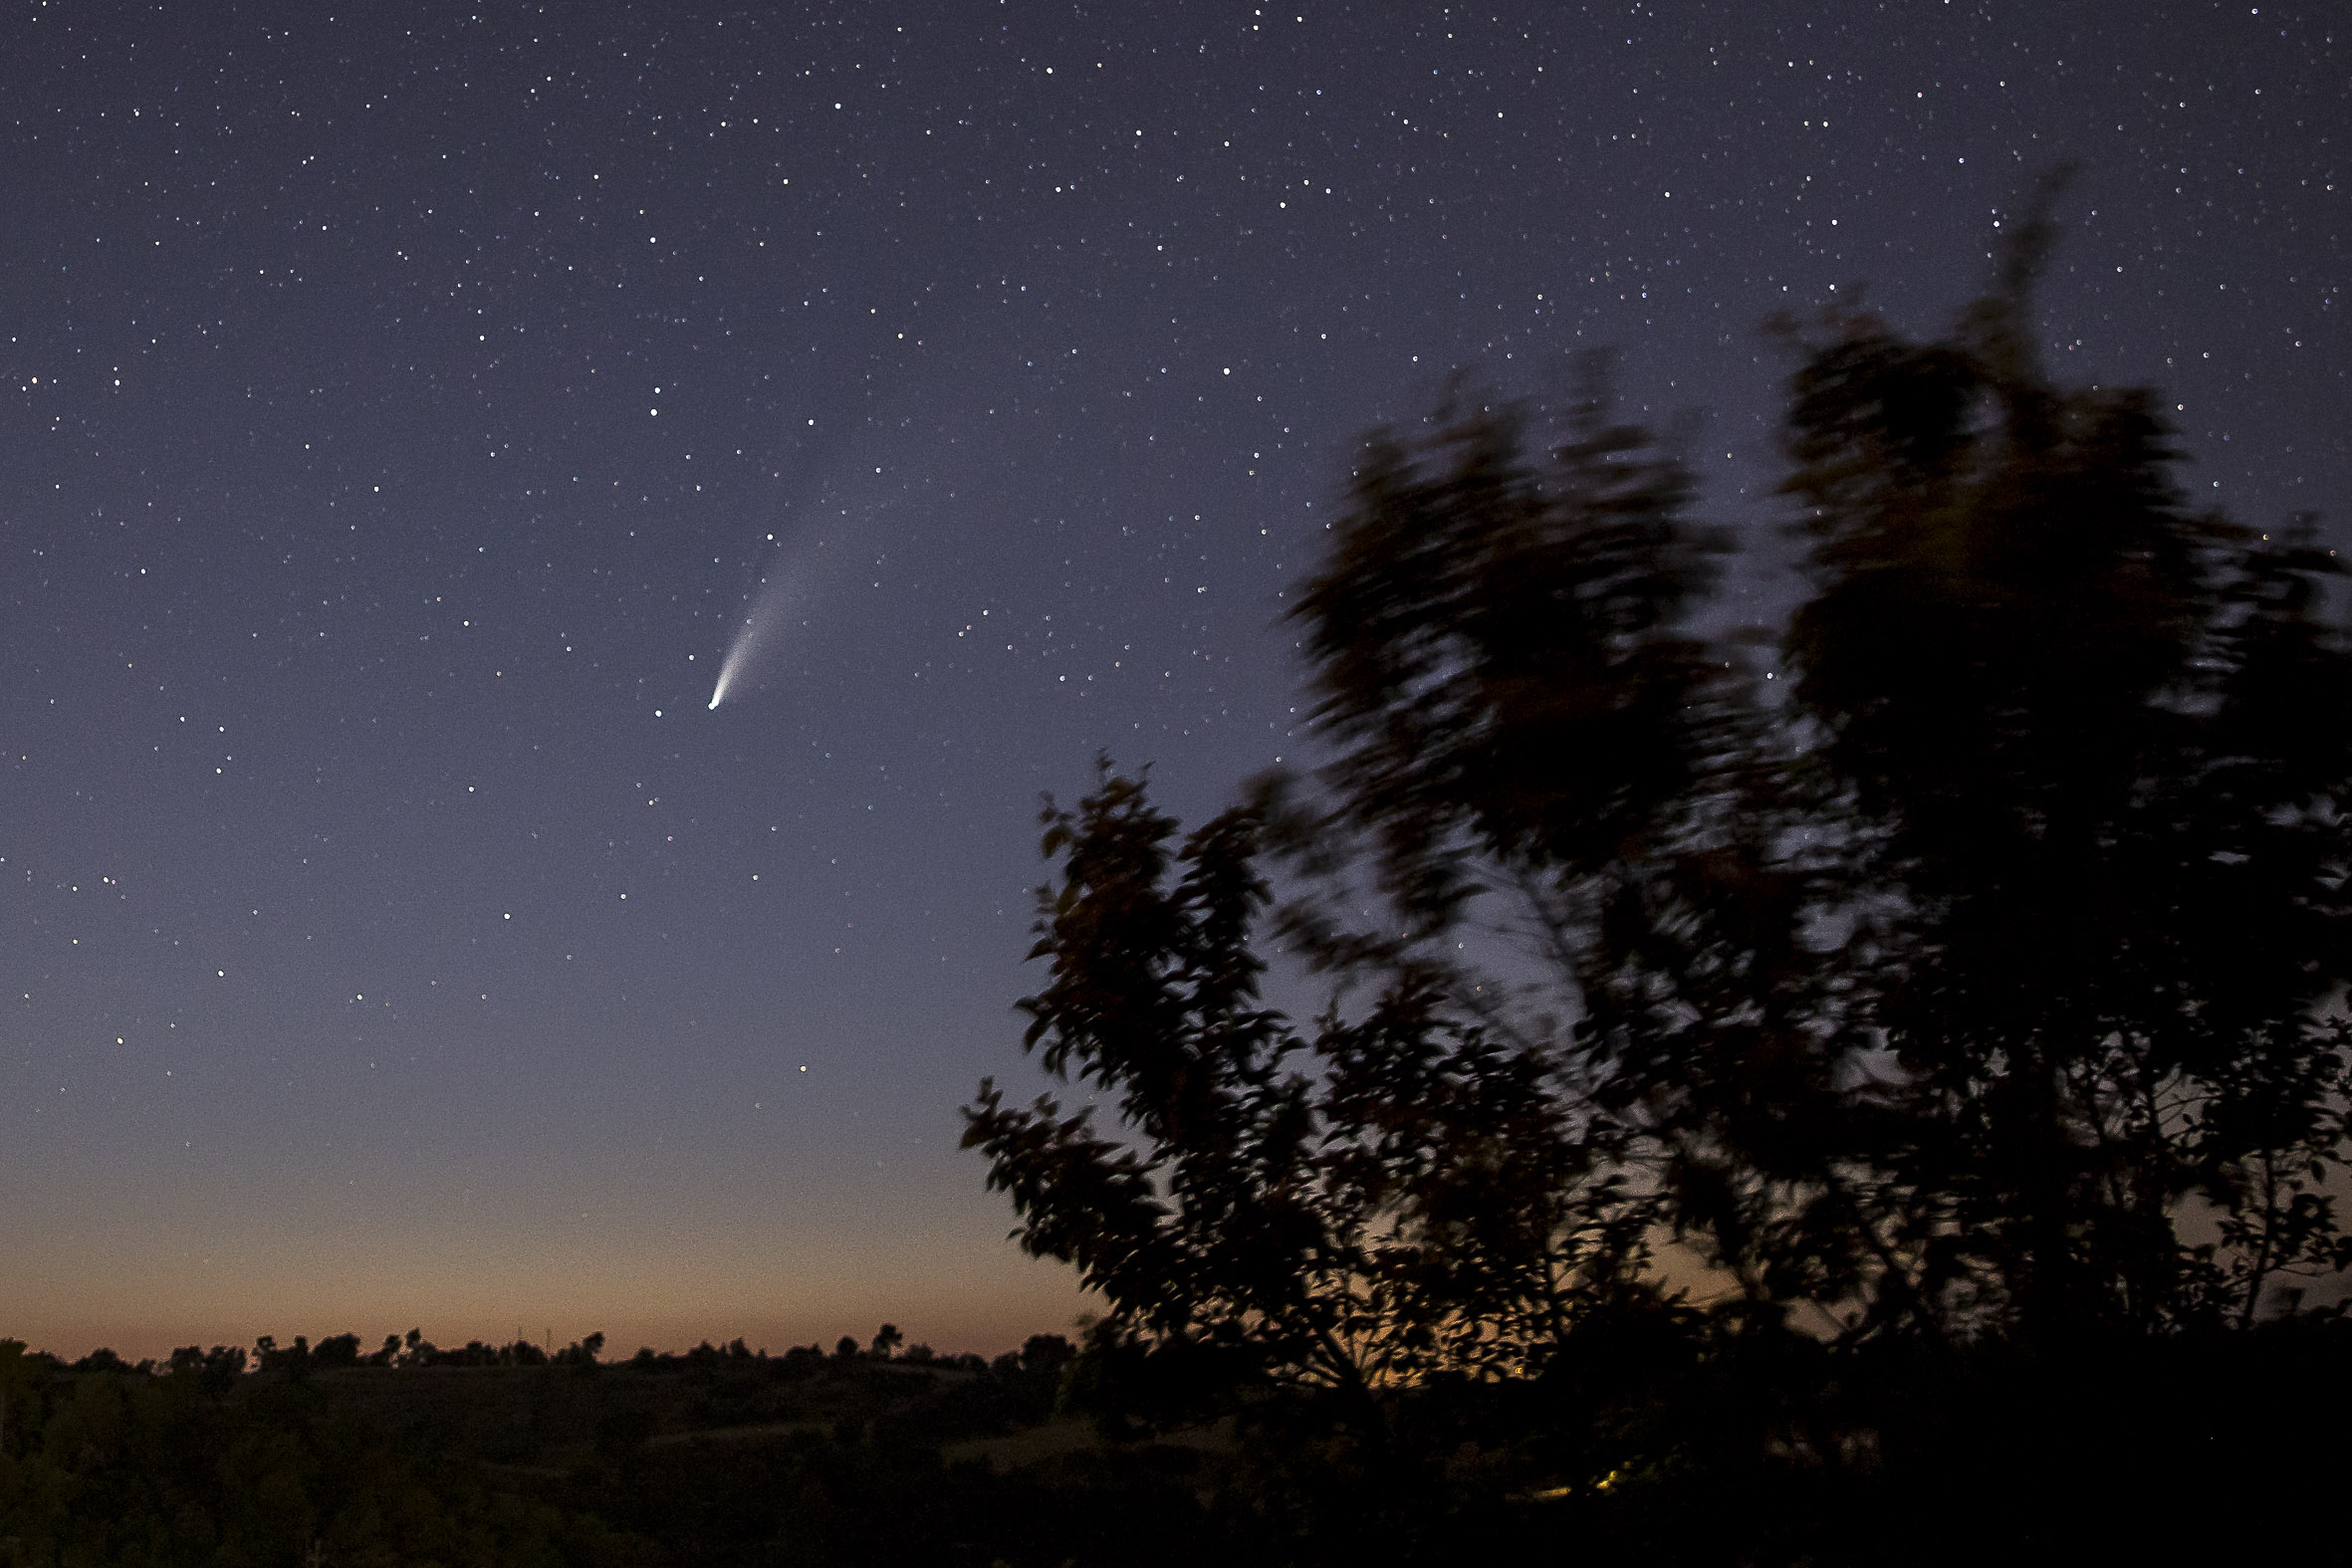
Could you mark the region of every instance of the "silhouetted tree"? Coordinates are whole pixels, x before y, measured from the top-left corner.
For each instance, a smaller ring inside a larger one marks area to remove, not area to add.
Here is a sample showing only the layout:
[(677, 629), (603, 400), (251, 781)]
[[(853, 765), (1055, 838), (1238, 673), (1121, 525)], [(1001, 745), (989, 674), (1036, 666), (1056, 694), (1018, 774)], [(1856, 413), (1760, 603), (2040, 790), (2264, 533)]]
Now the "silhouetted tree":
[[(1690, 481), (1655, 436), (1614, 422), (1594, 372), (1531, 451), (1537, 411), (1457, 392), (1425, 439), (1367, 441), (1326, 558), (1297, 603), (1328, 762), (1311, 780), (1277, 778), (1189, 836), (1109, 766), (1074, 809), (1048, 802), (1035, 956), (1050, 964), (1024, 1038), (1049, 1073), (1098, 1092), (1119, 1125), (983, 1084), (965, 1133), (1015, 1206), (1025, 1248), (1072, 1262), (1112, 1306), (1095, 1340), (1358, 1393), (1446, 1373), (1512, 1379), (1549, 1366), (1578, 1326), (1659, 1307), (1652, 1244), (1677, 1235), (1728, 1281), (1734, 1319), (1804, 1322), (1836, 1339), (2053, 1340), (2254, 1321), (2280, 1284), (2352, 1262), (2324, 1182), (2346, 1156), (2346, 809), (2352, 789), (2352, 655), (2317, 613), (2334, 560), (2304, 519), (2262, 534), (2189, 506), (2151, 393), (2056, 387), (2031, 356), (2031, 289), (2051, 242), (2047, 187), (2006, 246), (1994, 287), (1945, 341), (1917, 345), (1862, 313), (1831, 317), (1791, 377), (1785, 487), (1811, 587), (1764, 668), (1758, 636), (1698, 634), (1728, 540), (1688, 519)], [(1338, 982), (1331, 1008), (1306, 1026), (1260, 1002), (1265, 946), (1277, 940)], [(1298, 892), (1273, 910), (1276, 866)]]
[(306, 1376), (312, 1367), (313, 1352), (306, 1336), (297, 1335), (292, 1347), (278, 1347), (273, 1336), (265, 1335), (257, 1339), (254, 1358), (260, 1371), (298, 1379)]
[[(1542, 920), (1543, 956), (1576, 974), (1579, 925), (1608, 903), (1662, 881), (1743, 722), (1738, 675), (1676, 623), (1711, 582), (1722, 538), (1681, 521), (1687, 477), (1645, 433), (1610, 422), (1596, 381), (1573, 404), (1555, 447), (1530, 464), (1521, 411), (1457, 401), (1427, 451), (1375, 436), (1359, 459), (1351, 508), (1303, 607), (1325, 697), (1320, 717), (1343, 756), (1330, 775), (1340, 803), (1309, 825), (1297, 800), (1272, 791), (1182, 839), (1135, 780), (1108, 775), (1074, 812), (1048, 806), (1046, 852), (1062, 863), (1060, 886), (1041, 892), (1038, 955), (1053, 961), (1048, 989), (1023, 1004), (1045, 1067), (1114, 1094), (1124, 1128), (1111, 1134), (1048, 1101), (1014, 1110), (987, 1084), (966, 1132), (1017, 1205), (1031, 1249), (1072, 1260), (1113, 1305), (1094, 1347), (1183, 1347), (1196, 1378), (1219, 1366), (1355, 1392), (1435, 1373), (1528, 1373), (1578, 1315), (1651, 1296), (1645, 1277), (1659, 1195), (1632, 1175), (1631, 1108), (1596, 1097), (1561, 1025), (1470, 978), (1453, 933), (1484, 897), (1515, 884)], [(1310, 875), (1365, 884), (1288, 919), (1300, 949), (1368, 984), (1362, 1006), (1301, 1027), (1258, 1003), (1270, 830)], [(1382, 900), (1381, 927), (1347, 932), (1332, 916), (1358, 894)]]

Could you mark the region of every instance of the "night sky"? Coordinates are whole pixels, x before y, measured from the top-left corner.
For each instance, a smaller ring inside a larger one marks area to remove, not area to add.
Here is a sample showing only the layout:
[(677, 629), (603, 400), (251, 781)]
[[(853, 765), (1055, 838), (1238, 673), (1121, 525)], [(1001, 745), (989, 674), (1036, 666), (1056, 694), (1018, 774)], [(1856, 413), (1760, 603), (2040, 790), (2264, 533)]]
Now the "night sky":
[[(7, 0), (0, 75), (0, 1332), (64, 1353), (420, 1327), (439, 1343), (606, 1331), (618, 1350), (742, 1336), (773, 1348), (893, 1322), (940, 1349), (996, 1351), (1083, 1309), (1067, 1272), (1020, 1257), (955, 1112), (984, 1073), (1031, 1083), (1018, 1051), (1040, 790), (1075, 795), (1105, 748), (1191, 817), (1276, 758), (1311, 758), (1282, 594), (1310, 563), (1364, 428), (1423, 414), (1453, 367), (1528, 392), (1579, 347), (1616, 345), (1630, 413), (1697, 412), (1706, 508), (1756, 544), (1734, 613), (1774, 611), (1771, 415), (1786, 361), (1759, 330), (1767, 314), (1864, 296), (1914, 333), (1948, 324), (2036, 175), (2078, 159), (2042, 324), (2061, 376), (2165, 387), (2196, 492), (2251, 523), (2344, 506), (2352, 473), (2351, 53), (2340, 8), (2177, 0), (1299, 6), (1205, 4), (115, 5)], [(761, 635), (714, 711), (719, 666), (748, 620)]]

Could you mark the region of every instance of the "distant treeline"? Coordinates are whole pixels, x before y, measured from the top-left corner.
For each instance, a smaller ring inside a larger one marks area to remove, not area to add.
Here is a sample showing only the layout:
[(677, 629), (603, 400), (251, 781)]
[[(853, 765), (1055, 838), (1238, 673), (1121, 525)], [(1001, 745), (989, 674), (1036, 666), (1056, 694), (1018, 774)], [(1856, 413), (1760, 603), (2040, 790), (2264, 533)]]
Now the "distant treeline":
[[(352, 1368), (588, 1366), (601, 1363), (607, 1336), (597, 1331), (558, 1349), (519, 1338), (500, 1345), (473, 1339), (458, 1347), (440, 1348), (412, 1327), (405, 1335), (386, 1335), (379, 1348), (362, 1354), (360, 1336), (348, 1332), (324, 1338), (314, 1345), (302, 1334), (283, 1347), (272, 1334), (259, 1337), (250, 1352), (237, 1346), (182, 1346), (163, 1359), (128, 1360), (103, 1346), (71, 1363), (47, 1352), (27, 1350), (22, 1341), (1, 1341), (30, 1363), (74, 1373), (133, 1372), (157, 1377), (186, 1371), (214, 1381), (254, 1373), (292, 1374)], [(778, 1359), (787, 1361), (877, 1360), (974, 1372), (989, 1371), (992, 1361), (975, 1353), (943, 1354), (926, 1344), (907, 1345), (897, 1326), (884, 1322), (866, 1345), (845, 1334), (828, 1350), (820, 1343), (789, 1347)], [(769, 1362), (766, 1347), (754, 1351), (741, 1336), (720, 1347), (706, 1340), (682, 1354), (640, 1347), (627, 1363), (643, 1370), (674, 1370), (726, 1360)], [(1015, 1368), (1058, 1345), (1065, 1360), (1071, 1349), (1060, 1335), (1036, 1335), (1021, 1352), (1007, 1352), (994, 1359), (999, 1370)]]

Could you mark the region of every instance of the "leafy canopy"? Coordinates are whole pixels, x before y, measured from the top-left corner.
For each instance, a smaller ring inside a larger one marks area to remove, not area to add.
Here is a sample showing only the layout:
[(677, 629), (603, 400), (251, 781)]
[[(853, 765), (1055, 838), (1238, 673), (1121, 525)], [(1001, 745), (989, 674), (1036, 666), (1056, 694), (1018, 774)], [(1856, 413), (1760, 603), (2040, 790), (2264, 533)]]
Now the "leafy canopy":
[[(1109, 767), (1074, 809), (1048, 804), (1036, 951), (1049, 982), (1026, 1002), (1029, 1050), (1113, 1108), (1117, 1125), (983, 1085), (965, 1134), (1014, 1203), (1028, 1250), (1071, 1262), (1111, 1306), (1104, 1333), (1285, 1380), (1361, 1390), (1443, 1374), (1508, 1379), (1542, 1370), (1579, 1329), (1669, 1302), (1657, 1248), (1672, 1236), (1724, 1283), (1716, 1311), (1806, 1326), (1835, 1340), (2014, 1338), (2030, 1344), (2250, 1322), (2297, 1282), (2352, 1261), (2326, 1183), (2345, 1158), (2346, 814), (2352, 784), (2352, 653), (2319, 611), (2335, 561), (2306, 517), (2263, 533), (2189, 504), (2158, 400), (2146, 390), (2055, 385), (2031, 354), (2031, 288), (2051, 241), (2045, 190), (1987, 293), (1944, 341), (1916, 343), (1860, 312), (1792, 328), (1783, 488), (1809, 591), (1777, 634), (1712, 633), (1728, 537), (1693, 520), (1691, 479), (1653, 432), (1616, 421), (1596, 373), (1554, 414), (1457, 393), (1423, 436), (1368, 439), (1327, 555), (1297, 603), (1327, 763), (1310, 778), (1273, 777), (1190, 835)], [(1329, 1008), (1303, 1021), (1263, 1004), (1264, 954), (1279, 945), (1330, 978)]]

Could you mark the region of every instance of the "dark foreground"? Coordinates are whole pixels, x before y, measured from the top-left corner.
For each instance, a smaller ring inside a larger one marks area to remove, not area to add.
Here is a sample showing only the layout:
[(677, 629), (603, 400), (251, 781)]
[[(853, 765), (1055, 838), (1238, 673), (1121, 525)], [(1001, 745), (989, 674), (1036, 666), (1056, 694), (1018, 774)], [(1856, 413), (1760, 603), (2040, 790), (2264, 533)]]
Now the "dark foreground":
[(2029, 1360), (1997, 1352), (1828, 1357), (1783, 1334), (1703, 1345), (1673, 1336), (1594, 1337), (1531, 1384), (1431, 1388), (1373, 1411), (1218, 1386), (1206, 1366), (1181, 1387), (1104, 1368), (1049, 1335), (996, 1362), (809, 1349), (771, 1358), (734, 1347), (614, 1363), (488, 1347), (380, 1366), (277, 1353), (257, 1372), (235, 1351), (131, 1369), (99, 1357), (73, 1368), (0, 1340), (0, 1564), (961, 1565), (1392, 1562), (1977, 1563), (1993, 1560), (2344, 1563), (2351, 1532), (2342, 1503), (2352, 1375), (2352, 1323), (2302, 1320), (2248, 1333)]

